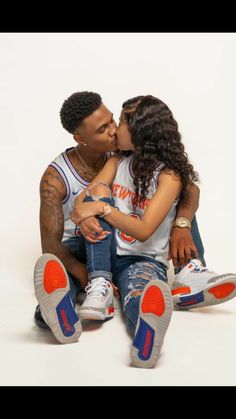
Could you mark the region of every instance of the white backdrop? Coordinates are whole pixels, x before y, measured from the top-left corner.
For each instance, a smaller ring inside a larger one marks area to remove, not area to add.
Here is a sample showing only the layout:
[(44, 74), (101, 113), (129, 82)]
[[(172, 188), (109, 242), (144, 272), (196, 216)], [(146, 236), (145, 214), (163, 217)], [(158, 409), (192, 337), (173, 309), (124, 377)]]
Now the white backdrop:
[(202, 33), (62, 33), (49, 34), (44, 33), (1, 34), (0, 39), (0, 112), (1, 182), (1, 295), (8, 300), (10, 293), (22, 293), (22, 288), (32, 298), (33, 293), (32, 274), (35, 261), (41, 253), (38, 218), (40, 177), (50, 161), (64, 149), (73, 145), (73, 138), (60, 126), (59, 111), (64, 100), (75, 91), (88, 90), (100, 93), (106, 106), (112, 110), (117, 120), (123, 100), (141, 94), (151, 94), (158, 97), (168, 104), (179, 124), (179, 128), (189, 156), (200, 176), (201, 201), (197, 216), (205, 247), (207, 264), (217, 271), (236, 271), (235, 250), (235, 239), (236, 233), (235, 210), (236, 196), (234, 188), (235, 178), (236, 123), (236, 34)]

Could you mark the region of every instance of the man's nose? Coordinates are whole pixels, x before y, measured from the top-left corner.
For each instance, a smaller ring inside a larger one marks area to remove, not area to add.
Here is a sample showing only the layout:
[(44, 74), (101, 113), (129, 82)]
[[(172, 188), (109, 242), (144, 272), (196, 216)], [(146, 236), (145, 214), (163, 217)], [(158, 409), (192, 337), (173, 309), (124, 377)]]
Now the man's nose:
[(110, 135), (113, 136), (115, 135), (117, 130), (117, 126), (115, 122), (111, 125), (109, 132)]

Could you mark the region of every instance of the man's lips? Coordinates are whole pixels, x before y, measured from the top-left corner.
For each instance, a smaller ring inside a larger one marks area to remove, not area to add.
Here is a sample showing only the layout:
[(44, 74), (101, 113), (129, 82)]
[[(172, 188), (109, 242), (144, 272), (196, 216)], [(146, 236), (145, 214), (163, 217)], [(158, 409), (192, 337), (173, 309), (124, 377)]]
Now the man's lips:
[(112, 140), (110, 144), (111, 144), (114, 145), (112, 144), (117, 145), (118, 144), (117, 139), (116, 137), (114, 140)]

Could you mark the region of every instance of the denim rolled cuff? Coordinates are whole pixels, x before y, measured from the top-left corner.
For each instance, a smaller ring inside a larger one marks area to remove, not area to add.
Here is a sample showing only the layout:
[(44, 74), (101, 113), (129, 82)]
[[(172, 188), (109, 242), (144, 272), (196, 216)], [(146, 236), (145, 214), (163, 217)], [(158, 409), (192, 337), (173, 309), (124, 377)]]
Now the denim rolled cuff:
[(90, 273), (88, 273), (88, 280), (90, 281), (94, 279), (94, 278), (101, 277), (105, 278), (107, 281), (111, 282), (112, 280), (112, 274), (113, 273), (102, 270), (96, 270), (98, 271), (94, 271)]

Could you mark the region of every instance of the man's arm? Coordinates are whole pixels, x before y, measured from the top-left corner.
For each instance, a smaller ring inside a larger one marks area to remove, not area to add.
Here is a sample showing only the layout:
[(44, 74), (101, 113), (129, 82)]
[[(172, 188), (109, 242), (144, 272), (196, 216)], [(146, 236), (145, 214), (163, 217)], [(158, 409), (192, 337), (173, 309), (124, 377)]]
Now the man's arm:
[[(198, 251), (196, 247), (192, 237), (191, 230), (188, 228), (173, 227), (171, 232), (170, 241), (169, 259), (172, 259), (173, 265), (176, 267), (183, 266), (193, 257), (198, 258)], [(199, 204), (200, 190), (198, 186), (194, 184), (189, 184), (187, 190), (186, 199), (180, 201), (177, 209), (176, 219), (180, 217), (184, 217), (191, 221), (193, 218), (198, 208)]]
[(183, 200), (183, 199), (179, 201), (178, 208), (176, 216), (176, 218), (183, 217), (184, 217), (192, 221), (193, 218), (198, 208), (199, 204), (200, 190), (198, 186), (194, 184), (189, 184), (187, 187), (186, 195), (186, 199)]
[(41, 200), (40, 211), (40, 219), (41, 241), (42, 249), (43, 253), (51, 253), (57, 256), (61, 260), (67, 271), (80, 281), (82, 287), (84, 288), (87, 284), (87, 270), (85, 265), (79, 262), (75, 256), (70, 251), (67, 247), (63, 245), (61, 241), (63, 236), (64, 228), (64, 218), (62, 204), (64, 198), (66, 194), (66, 189), (63, 181), (60, 176), (54, 168), (48, 167), (42, 177), (40, 185), (40, 196)]

